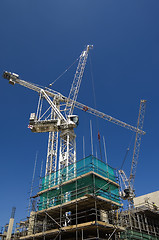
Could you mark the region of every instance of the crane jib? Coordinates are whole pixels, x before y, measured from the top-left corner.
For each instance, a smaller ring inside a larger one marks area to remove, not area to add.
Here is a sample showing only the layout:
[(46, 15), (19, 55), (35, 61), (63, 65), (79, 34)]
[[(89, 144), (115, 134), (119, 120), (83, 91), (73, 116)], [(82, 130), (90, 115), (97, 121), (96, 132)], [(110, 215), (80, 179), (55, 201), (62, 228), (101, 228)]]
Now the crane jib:
[[(15, 83), (19, 84), (23, 86), (39, 93), (44, 90), (46, 94), (51, 97), (55, 97), (55, 96), (62, 102), (66, 102), (70, 103), (73, 102), (75, 107), (89, 113), (99, 117), (103, 119), (113, 123), (120, 126), (128, 129), (132, 131), (137, 132), (143, 135), (147, 133), (142, 130), (137, 128), (115, 118), (108, 115), (97, 110), (87, 106), (84, 104), (80, 103), (76, 101), (71, 100), (64, 96), (60, 93), (51, 89), (35, 85), (35, 84), (25, 81), (19, 78), (20, 77), (16, 74), (13, 75), (11, 72), (4, 72), (3, 75), (4, 78), (9, 80), (9, 81), (11, 80)], [(143, 101), (145, 100), (140, 100)]]

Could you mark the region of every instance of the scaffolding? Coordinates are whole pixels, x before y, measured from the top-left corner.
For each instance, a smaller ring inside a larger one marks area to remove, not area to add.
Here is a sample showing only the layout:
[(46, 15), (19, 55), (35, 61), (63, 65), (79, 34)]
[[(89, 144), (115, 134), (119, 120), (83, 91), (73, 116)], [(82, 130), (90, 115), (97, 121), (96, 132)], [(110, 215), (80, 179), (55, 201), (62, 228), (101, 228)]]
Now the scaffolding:
[(92, 196), (88, 198), (82, 198), (74, 203), (67, 202), (65, 206), (61, 205), (58, 209), (57, 207), (44, 210), (37, 212), (32, 212), (29, 219), (25, 222), (21, 222), (21, 226), (15, 234), (15, 239), (83, 239), (123, 239), (127, 240), (131, 239), (158, 240), (159, 238), (159, 211), (151, 204), (146, 204), (140, 207), (134, 208), (127, 210), (123, 211), (119, 210), (117, 206), (107, 202)]
[(114, 169), (98, 159), (92, 156), (83, 159), (74, 164), (60, 170), (56, 172), (44, 177), (39, 191), (33, 198), (37, 200), (37, 207), (36, 211), (32, 211), (29, 218), (24, 221), (21, 221), (17, 227), (14, 235), (14, 239), (38, 240), (87, 240), (96, 239), (100, 240), (135, 239), (148, 239), (155, 240), (159, 239), (159, 211), (151, 204), (145, 204), (136, 208), (131, 208), (127, 210), (123, 210), (121, 201), (120, 201), (118, 180), (115, 169)]
[[(119, 185), (117, 182), (117, 178), (114, 169), (98, 159), (92, 156), (83, 159), (49, 175), (44, 177), (42, 180), (42, 185), (41, 189), (34, 198), (39, 197), (38, 210), (48, 209), (49, 207), (58, 206), (59, 204), (63, 204), (69, 201), (75, 200), (87, 194), (91, 195), (89, 194), (95, 195), (97, 192), (99, 197), (100, 196), (107, 199), (115, 202), (120, 205), (119, 192)], [(76, 170), (75, 175), (74, 172), (75, 168)]]
[(151, 240), (159, 239), (159, 209), (153, 207), (153, 205), (149, 203), (144, 203), (144, 204), (138, 207), (130, 209), (126, 211), (122, 212), (121, 216), (122, 220), (122, 222), (125, 222), (127, 227), (127, 230), (124, 232), (120, 234), (120, 239), (153, 239)]
[[(116, 233), (126, 230), (121, 225), (121, 220), (118, 213), (118, 210), (121, 206), (119, 194), (119, 185), (115, 170), (103, 162), (92, 156), (86, 158), (79, 161), (78, 162), (60, 170), (60, 175), (58, 171), (48, 176), (45, 176), (42, 180), (42, 185), (40, 191), (33, 197), (38, 199), (37, 211), (31, 212), (29, 220), (25, 222), (25, 230), (15, 234), (15, 238), (22, 239), (74, 239), (78, 240), (91, 239), (115, 239), (115, 233)], [(75, 176), (74, 175), (74, 169), (76, 169)]]

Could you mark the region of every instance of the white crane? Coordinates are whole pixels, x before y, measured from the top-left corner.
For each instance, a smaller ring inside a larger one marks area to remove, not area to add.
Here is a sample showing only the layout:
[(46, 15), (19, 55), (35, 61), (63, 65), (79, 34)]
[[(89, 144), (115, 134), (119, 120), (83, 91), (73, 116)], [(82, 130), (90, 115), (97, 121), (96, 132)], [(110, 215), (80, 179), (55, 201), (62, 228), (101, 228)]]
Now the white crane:
[[(127, 199), (130, 203), (131, 206), (133, 206), (133, 199), (135, 196), (134, 183), (136, 172), (137, 165), (139, 156), (139, 152), (141, 143), (141, 136), (142, 136), (141, 132), (137, 131), (136, 134), (132, 160), (131, 167), (130, 175), (128, 179), (125, 173), (122, 169), (120, 170), (119, 171), (119, 176), (122, 180), (121, 187), (123, 182), (124, 188), (125, 189), (122, 189), (121, 195), (123, 199)], [(143, 128), (144, 118), (146, 106), (146, 100), (142, 100), (140, 101), (139, 116), (138, 114), (137, 129), (138, 129), (142, 130)]]
[[(39, 93), (39, 100), (36, 114), (31, 112), (29, 128), (30, 128), (32, 132), (49, 132), (48, 149), (47, 153), (46, 170), (45, 175), (50, 175), (53, 171), (54, 173), (57, 169), (61, 170), (65, 167), (71, 164), (76, 162), (76, 136), (74, 132), (74, 128), (78, 125), (78, 116), (73, 114), (74, 107), (75, 107), (89, 113), (126, 128), (141, 134), (141, 135), (146, 133), (144, 131), (125, 123), (99, 111), (89, 107), (76, 101), (78, 94), (82, 78), (88, 55), (89, 49), (92, 48), (92, 45), (87, 45), (86, 49), (81, 53), (77, 69), (74, 78), (70, 92), (69, 97), (65, 97), (60, 93), (49, 88), (43, 87), (23, 80), (19, 78), (17, 74), (5, 71), (2, 76), (7, 79), (8, 79), (10, 84), (19, 84), (23, 86)], [(59, 164), (57, 167), (57, 163), (58, 135), (60, 131), (60, 145), (59, 160)], [(45, 99), (50, 106), (44, 111), (43, 106), (43, 99)], [(68, 174), (75, 174), (76, 169), (72, 169), (70, 173), (66, 172), (66, 179), (68, 178)]]

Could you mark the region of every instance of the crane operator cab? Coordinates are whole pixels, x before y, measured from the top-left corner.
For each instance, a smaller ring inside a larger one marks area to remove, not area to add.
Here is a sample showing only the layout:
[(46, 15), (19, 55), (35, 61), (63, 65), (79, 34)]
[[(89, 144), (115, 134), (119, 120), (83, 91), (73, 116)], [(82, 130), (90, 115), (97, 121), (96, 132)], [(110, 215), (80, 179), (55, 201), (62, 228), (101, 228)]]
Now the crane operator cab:
[(120, 195), (123, 200), (130, 199), (135, 197), (134, 190), (131, 189), (131, 188), (127, 188), (123, 190), (120, 194)]
[(78, 115), (68, 115), (68, 121), (71, 125), (71, 123), (75, 124), (76, 128), (77, 127), (79, 123), (79, 119)]

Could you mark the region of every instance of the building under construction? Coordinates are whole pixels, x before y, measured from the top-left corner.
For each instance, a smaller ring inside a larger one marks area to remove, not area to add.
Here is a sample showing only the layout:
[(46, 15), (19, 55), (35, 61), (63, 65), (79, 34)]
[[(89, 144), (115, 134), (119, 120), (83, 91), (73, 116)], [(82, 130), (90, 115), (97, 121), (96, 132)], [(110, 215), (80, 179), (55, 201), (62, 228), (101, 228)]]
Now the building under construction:
[[(147, 201), (134, 208), (126, 210), (123, 210), (121, 200), (119, 194), (119, 185), (116, 170), (112, 168), (100, 160), (92, 156), (86, 158), (81, 160), (76, 163), (65, 168), (59, 173), (58, 171), (42, 179), (42, 184), (38, 193), (32, 198), (36, 199), (37, 205), (35, 210), (30, 212), (30, 217), (25, 220), (17, 224), (13, 237), (13, 239), (71, 239), (80, 240), (97, 239), (101, 240), (110, 239), (159, 239), (159, 214), (158, 207)], [(74, 174), (75, 168), (76, 170), (75, 177)]]
[[(29, 127), (31, 131), (39, 133), (48, 132), (49, 134), (46, 164), (45, 175), (42, 179), (42, 183), (39, 191), (36, 195), (31, 197), (36, 201), (36, 206), (32, 210), (29, 217), (25, 220), (18, 223), (12, 237), (10, 227), (7, 233), (2, 233), (0, 238), (9, 240), (10, 239), (57, 240), (65, 239), (68, 240), (114, 239), (159, 239), (159, 216), (158, 207), (144, 205), (136, 208), (131, 208), (128, 210), (124, 210), (119, 192), (121, 185), (116, 170), (109, 166), (104, 162), (92, 156), (76, 161), (76, 135), (74, 130), (78, 125), (78, 116), (73, 114), (75, 107), (83, 111), (132, 131), (136, 133), (130, 177), (128, 179), (123, 170), (117, 171), (124, 184), (124, 191), (122, 191), (122, 198), (132, 201), (134, 197), (134, 182), (141, 140), (141, 136), (145, 134), (143, 130), (143, 125), (146, 101), (141, 99), (137, 127), (132, 126), (97, 110), (77, 102), (77, 98), (89, 51), (93, 46), (88, 44), (85, 50), (81, 53), (76, 71), (70, 91), (69, 96), (66, 97), (60, 93), (49, 88), (43, 87), (20, 79), (18, 74), (5, 71), (3, 77), (9, 81), (12, 85), (18, 84), (24, 87), (31, 89), (39, 94), (39, 99), (36, 113), (31, 113), (30, 118)], [(44, 99), (48, 105), (47, 109), (43, 104)], [(100, 135), (98, 131), (98, 138), (100, 142)], [(58, 143), (60, 146), (58, 151)]]
[[(42, 181), (42, 186), (40, 191), (34, 198), (38, 199), (37, 211), (31, 213), (29, 220), (25, 222), (22, 228), (17, 230), (19, 231), (14, 235), (21, 239), (98, 239), (109, 239), (107, 238), (116, 232), (120, 232), (124, 230), (123, 226), (121, 226), (119, 215), (119, 209), (121, 206), (119, 195), (119, 186), (116, 175), (115, 170), (103, 162), (92, 156), (90, 156), (64, 168), (60, 174), (58, 171), (47, 177), (44, 177)], [(74, 171), (76, 172), (74, 177)]]

